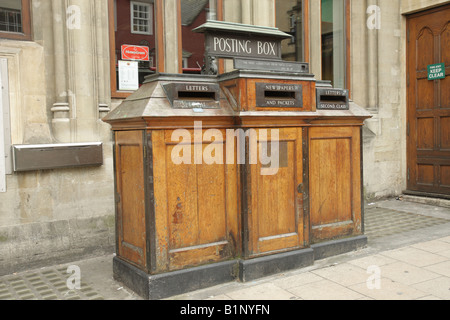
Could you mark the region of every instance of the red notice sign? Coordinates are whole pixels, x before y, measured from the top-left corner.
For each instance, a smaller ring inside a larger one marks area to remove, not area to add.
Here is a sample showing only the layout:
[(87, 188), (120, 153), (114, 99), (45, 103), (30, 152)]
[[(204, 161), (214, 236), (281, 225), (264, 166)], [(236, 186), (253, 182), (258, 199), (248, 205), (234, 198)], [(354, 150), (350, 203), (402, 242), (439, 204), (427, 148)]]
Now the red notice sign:
[(121, 50), (122, 48), (122, 60), (147, 61), (149, 61), (149, 47), (144, 46), (126, 45), (122, 45)]

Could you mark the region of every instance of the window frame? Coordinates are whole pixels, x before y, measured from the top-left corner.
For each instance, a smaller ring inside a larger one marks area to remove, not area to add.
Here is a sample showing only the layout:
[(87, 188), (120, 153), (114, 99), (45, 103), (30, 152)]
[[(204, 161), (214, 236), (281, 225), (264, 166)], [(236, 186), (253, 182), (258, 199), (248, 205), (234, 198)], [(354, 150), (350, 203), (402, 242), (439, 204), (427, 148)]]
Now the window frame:
[[(301, 30), (302, 34), (302, 51), (303, 61), (296, 61), (299, 62), (310, 63), (310, 7), (310, 0), (302, 0), (302, 26)], [(276, 3), (274, 3), (274, 10), (276, 13), (277, 9)], [(275, 23), (275, 26), (277, 26), (277, 23)]]
[(14, 40), (21, 40), (28, 41), (32, 40), (31, 23), (31, 11), (30, 0), (21, 0), (22, 9), (21, 11), (22, 27), (22, 31), (21, 33), (17, 32), (10, 32), (0, 31), (0, 38), (2, 38)]
[[(136, 1), (130, 1), (130, 29), (132, 34), (151, 35), (153, 35), (153, 21), (154, 17), (150, 16), (153, 11), (153, 4)], [(150, 13), (150, 15), (147, 19), (139, 18), (135, 18), (134, 15), (134, 5), (143, 6), (147, 7), (148, 11), (147, 13)], [(147, 24), (148, 31), (134, 31), (134, 21), (135, 19), (144, 20), (148, 23)]]
[[(345, 52), (344, 51), (345, 66), (345, 70), (344, 79), (345, 87), (349, 92), (349, 96), (351, 99), (351, 0), (344, 0), (344, 10), (345, 18), (344, 22), (345, 24), (344, 28), (345, 36), (345, 40), (343, 44)], [(321, 7), (321, 20), (322, 18), (322, 5)], [(319, 33), (322, 35), (322, 32)]]
[[(117, 20), (116, 22), (115, 0), (108, 0), (108, 10), (109, 32), (110, 71), (110, 82), (111, 98), (116, 99), (125, 99), (130, 96), (133, 92), (127, 91), (121, 91), (117, 89), (116, 64), (116, 50), (115, 46), (116, 42), (115, 35)], [(162, 19), (155, 19), (162, 16), (162, 0), (154, 0), (153, 4), (155, 29), (153, 31), (155, 35), (156, 47), (155, 57), (156, 61), (154, 63), (157, 72), (164, 72), (163, 35), (164, 28)]]

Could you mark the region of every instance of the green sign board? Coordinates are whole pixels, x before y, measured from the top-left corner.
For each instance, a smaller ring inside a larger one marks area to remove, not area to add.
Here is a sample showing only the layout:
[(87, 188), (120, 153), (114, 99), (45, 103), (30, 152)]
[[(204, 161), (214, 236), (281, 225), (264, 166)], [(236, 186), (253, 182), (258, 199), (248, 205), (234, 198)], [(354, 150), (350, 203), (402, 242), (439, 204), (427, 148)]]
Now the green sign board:
[(428, 80), (434, 80), (445, 79), (446, 76), (445, 71), (445, 64), (443, 63), (438, 64), (428, 65)]

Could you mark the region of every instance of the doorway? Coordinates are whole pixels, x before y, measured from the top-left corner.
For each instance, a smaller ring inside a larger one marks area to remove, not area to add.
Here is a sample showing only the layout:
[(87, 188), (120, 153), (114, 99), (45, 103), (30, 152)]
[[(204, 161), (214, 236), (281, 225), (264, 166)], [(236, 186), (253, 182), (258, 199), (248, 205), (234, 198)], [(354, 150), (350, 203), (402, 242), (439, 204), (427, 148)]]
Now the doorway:
[[(423, 195), (450, 197), (450, 5), (446, 5), (415, 14), (407, 17), (407, 192)], [(435, 73), (436, 68), (442, 68), (438, 77)]]

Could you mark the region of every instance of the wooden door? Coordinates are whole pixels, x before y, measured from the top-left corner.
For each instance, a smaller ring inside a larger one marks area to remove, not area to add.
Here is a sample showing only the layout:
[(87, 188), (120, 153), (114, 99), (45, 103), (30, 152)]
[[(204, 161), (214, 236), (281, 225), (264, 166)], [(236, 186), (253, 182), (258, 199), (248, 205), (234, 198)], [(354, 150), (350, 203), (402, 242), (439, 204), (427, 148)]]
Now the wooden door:
[(235, 163), (227, 163), (226, 158), (227, 147), (225, 130), (216, 130), (214, 138), (207, 138), (204, 130), (205, 136), (199, 137), (200, 143), (194, 145), (194, 130), (184, 130), (185, 138), (182, 142), (178, 136), (172, 136), (173, 130), (162, 131), (152, 131), (155, 213), (156, 238), (157, 248), (155, 254), (156, 265), (155, 272), (161, 272), (172, 271), (194, 266), (227, 260), (236, 256), (239, 239), (238, 227), (237, 194), (237, 171)]
[(147, 267), (147, 260), (145, 206), (144, 167), (144, 144), (143, 131), (124, 131), (115, 133), (115, 159), (116, 181), (116, 226), (117, 250), (118, 256), (132, 263), (145, 270)]
[(311, 241), (315, 242), (353, 235), (360, 235), (362, 231), (362, 209), (361, 192), (362, 188), (361, 173), (361, 129), (357, 126), (352, 127), (314, 127), (309, 130), (309, 175), (311, 230)]
[[(450, 4), (432, 10), (409, 16), (407, 28), (408, 33), (407, 56), (407, 96), (408, 102), (407, 137), (408, 145), (407, 184), (408, 191), (450, 195), (450, 58)], [(445, 63), (446, 75), (445, 79), (433, 80), (428, 80), (428, 65)]]
[[(244, 252), (247, 257), (256, 256), (274, 252), (304, 247), (307, 241), (304, 229), (306, 219), (303, 209), (304, 188), (302, 187), (303, 181), (303, 144), (301, 128), (289, 128), (287, 129), (276, 129), (279, 133), (279, 163), (278, 168), (270, 169), (270, 165), (259, 156), (261, 148), (268, 147), (267, 138), (271, 137), (272, 131), (263, 129), (251, 130), (255, 136), (249, 135), (248, 154), (243, 184), (244, 192), (243, 196), (244, 202), (244, 232), (246, 233), (244, 241)], [(273, 150), (263, 152), (271, 157)], [(252, 159), (257, 151), (258, 156)], [(268, 133), (261, 134), (263, 130)]]

